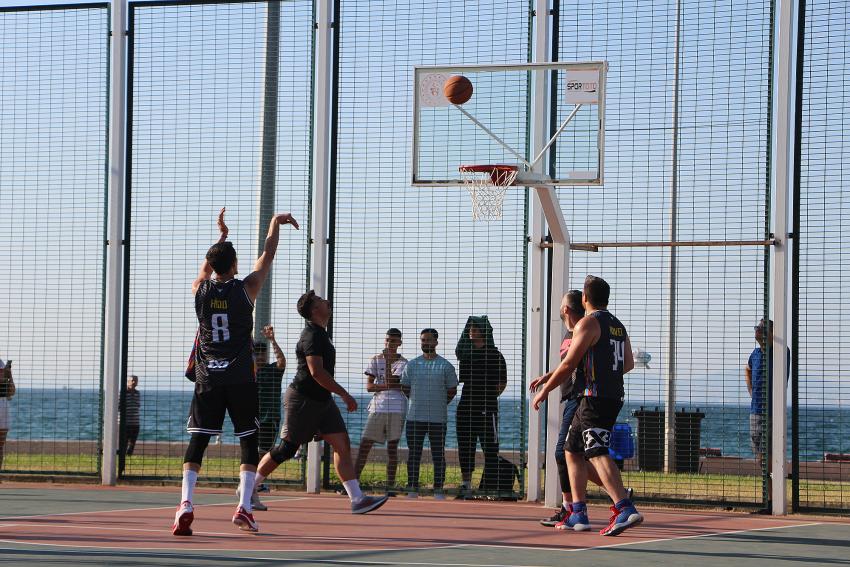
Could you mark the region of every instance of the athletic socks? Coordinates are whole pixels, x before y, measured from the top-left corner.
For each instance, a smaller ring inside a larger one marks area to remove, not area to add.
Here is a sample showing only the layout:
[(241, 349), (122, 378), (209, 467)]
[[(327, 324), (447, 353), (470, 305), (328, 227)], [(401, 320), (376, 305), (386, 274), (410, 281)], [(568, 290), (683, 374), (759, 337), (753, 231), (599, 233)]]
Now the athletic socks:
[(181, 498), (181, 503), (186, 501), (193, 502), (193, 493), (198, 476), (198, 472), (190, 469), (184, 469), (183, 472)]
[(256, 473), (255, 474), (254, 481), (254, 485), (257, 486), (261, 485), (266, 478), (266, 477), (258, 472)]
[(240, 471), (240, 506), (246, 511), (250, 513), (252, 510), (251, 502), (255, 483), (255, 477), (256, 473), (249, 471)]
[(586, 503), (584, 502), (574, 502), (571, 504), (572, 508), (572, 512), (575, 513), (586, 513)]
[(343, 485), (351, 501), (354, 502), (358, 501), (363, 498), (363, 495), (359, 483), (357, 479), (351, 479), (353, 480), (344, 481)]

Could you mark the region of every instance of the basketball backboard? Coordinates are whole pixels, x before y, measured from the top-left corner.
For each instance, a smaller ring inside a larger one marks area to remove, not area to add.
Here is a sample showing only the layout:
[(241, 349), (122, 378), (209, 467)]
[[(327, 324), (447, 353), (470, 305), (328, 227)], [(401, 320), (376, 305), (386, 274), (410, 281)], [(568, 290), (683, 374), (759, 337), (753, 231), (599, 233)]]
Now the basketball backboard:
[[(465, 186), (459, 171), (461, 165), (506, 164), (519, 166), (518, 186), (540, 184), (557, 186), (578, 185), (600, 185), (603, 181), (605, 81), (608, 63), (598, 62), (435, 66), (418, 66), (414, 68), (414, 113), (412, 171), (412, 184), (416, 186)], [(551, 130), (546, 136), (554, 150), (545, 147), (532, 148), (533, 87), (537, 73), (548, 73), (551, 90)], [(443, 95), (443, 84), (454, 75), (466, 76), (473, 84), (473, 96), (463, 105), (454, 105)], [(548, 171), (541, 168), (546, 152), (553, 152), (552, 163)]]

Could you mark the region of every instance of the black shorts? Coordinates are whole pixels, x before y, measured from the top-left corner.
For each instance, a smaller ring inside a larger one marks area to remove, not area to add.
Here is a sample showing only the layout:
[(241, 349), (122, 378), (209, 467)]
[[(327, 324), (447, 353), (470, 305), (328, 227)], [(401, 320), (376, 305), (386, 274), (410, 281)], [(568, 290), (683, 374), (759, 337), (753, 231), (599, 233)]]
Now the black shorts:
[(305, 396), (289, 386), (284, 395), (284, 421), (281, 433), (281, 437), (299, 445), (311, 441), (315, 436), (329, 434), (347, 432), (346, 425), (338, 408), (333, 399), (318, 400)]
[(584, 453), (586, 459), (609, 454), (611, 432), (623, 405), (623, 401), (611, 398), (582, 397), (575, 413), (566, 439), (565, 448), (568, 453)]
[(257, 432), (259, 425), (259, 406), (256, 382), (247, 382), (238, 384), (225, 384), (210, 387), (206, 386), (196, 385), (195, 392), (191, 403), (190, 412), (187, 428), (188, 432), (213, 435), (221, 435), (225, 412), (229, 415), (234, 427), (236, 437), (244, 437)]

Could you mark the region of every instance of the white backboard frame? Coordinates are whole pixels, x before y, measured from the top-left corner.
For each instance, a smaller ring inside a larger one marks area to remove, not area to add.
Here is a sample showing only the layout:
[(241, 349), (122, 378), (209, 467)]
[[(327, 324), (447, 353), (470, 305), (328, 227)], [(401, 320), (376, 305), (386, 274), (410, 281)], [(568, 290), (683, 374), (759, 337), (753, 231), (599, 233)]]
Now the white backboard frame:
[[(425, 79), (435, 77), (447, 78), (452, 75), (471, 73), (517, 71), (537, 72), (562, 71), (573, 74), (576, 79), (559, 85), (559, 94), (566, 103), (575, 104), (573, 115), (581, 112), (583, 106), (597, 105), (598, 127), (596, 140), (598, 151), (595, 170), (577, 171), (570, 172), (570, 176), (551, 178), (532, 173), (532, 168), (549, 146), (534, 149), (537, 155), (520, 157), (504, 163), (521, 166), (517, 182), (517, 187), (540, 186), (598, 186), (604, 183), (605, 98), (608, 65), (606, 61), (587, 61), (582, 62), (527, 63), (517, 64), (415, 66), (413, 76), (413, 98), (412, 185), (420, 187), (436, 187), (463, 186), (464, 182), (459, 175), (445, 179), (430, 179), (420, 175), (420, 114), (425, 108), (454, 106), (439, 93), (440, 80), (433, 80), (428, 91), (424, 93), (420, 87)], [(560, 127), (549, 144), (557, 138), (561, 130), (569, 128), (569, 116), (558, 116)], [(495, 143), (508, 147), (472, 116), (466, 115), (492, 137)], [(529, 115), (529, 132), (531, 128), (530, 120), (534, 113), (533, 107)], [(461, 105), (456, 109), (466, 114)], [(597, 84), (593, 90), (593, 78)], [(508, 148), (509, 152), (514, 153), (514, 149)]]

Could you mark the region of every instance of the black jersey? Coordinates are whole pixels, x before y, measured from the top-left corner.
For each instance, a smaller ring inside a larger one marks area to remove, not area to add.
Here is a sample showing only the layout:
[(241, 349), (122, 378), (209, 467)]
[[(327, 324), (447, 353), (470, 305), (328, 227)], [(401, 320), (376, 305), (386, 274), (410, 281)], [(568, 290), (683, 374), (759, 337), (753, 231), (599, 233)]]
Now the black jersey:
[(596, 344), (589, 348), (584, 357), (583, 362), (585, 381), (583, 395), (587, 397), (619, 399), (624, 399), (624, 365), (627, 334), (625, 327), (618, 319), (606, 310), (599, 310), (587, 315), (596, 319), (600, 328), (600, 337)]
[(253, 329), (253, 303), (248, 296), (242, 280), (232, 279), (226, 282), (206, 280), (201, 283), (195, 296), (195, 308), (199, 323), (198, 339), (195, 366), (196, 383), (211, 385), (255, 382), (252, 335)]

